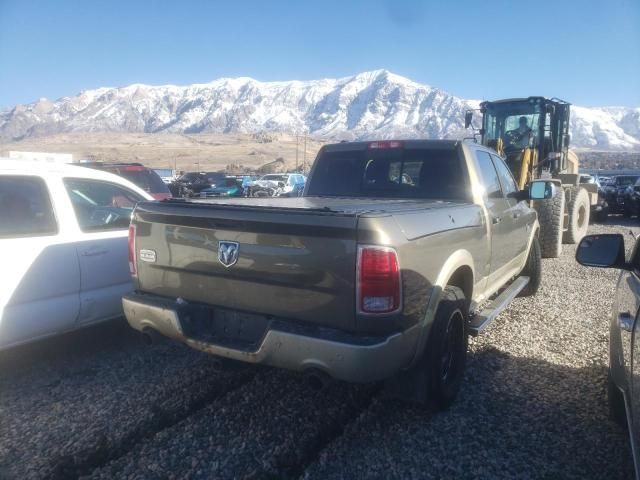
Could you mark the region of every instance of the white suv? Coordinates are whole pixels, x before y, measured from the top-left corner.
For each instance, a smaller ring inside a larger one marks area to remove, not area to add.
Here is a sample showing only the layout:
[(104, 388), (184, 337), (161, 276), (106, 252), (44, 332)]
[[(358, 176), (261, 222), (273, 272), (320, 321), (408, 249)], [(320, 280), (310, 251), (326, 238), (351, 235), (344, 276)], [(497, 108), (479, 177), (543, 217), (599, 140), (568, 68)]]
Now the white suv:
[(58, 165), (29, 161), (6, 160), (0, 160), (0, 338), (0, 350), (9, 347), (113, 318), (122, 315), (121, 296), (132, 290), (128, 261), (127, 237), (131, 211), (138, 201), (153, 200), (151, 196), (130, 182), (113, 174), (72, 165)]

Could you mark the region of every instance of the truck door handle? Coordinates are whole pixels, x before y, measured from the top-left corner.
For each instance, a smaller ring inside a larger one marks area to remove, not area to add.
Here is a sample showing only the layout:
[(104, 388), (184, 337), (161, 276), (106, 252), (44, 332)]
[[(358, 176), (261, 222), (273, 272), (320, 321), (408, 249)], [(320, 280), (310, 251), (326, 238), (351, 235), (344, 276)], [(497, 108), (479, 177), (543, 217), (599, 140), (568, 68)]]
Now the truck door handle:
[(501, 222), (501, 218), (499, 217), (492, 217), (492, 224), (496, 225), (500, 223)]
[(513, 214), (513, 218), (516, 219), (518, 219), (521, 215), (521, 213), (517, 212)]
[(632, 332), (633, 330), (634, 319), (630, 312), (622, 312), (618, 314), (618, 325), (621, 330), (628, 332)]
[(103, 249), (90, 249), (92, 250), (87, 250), (82, 252), (82, 256), (88, 257), (93, 256), (98, 256), (103, 255), (108, 253), (108, 251)]

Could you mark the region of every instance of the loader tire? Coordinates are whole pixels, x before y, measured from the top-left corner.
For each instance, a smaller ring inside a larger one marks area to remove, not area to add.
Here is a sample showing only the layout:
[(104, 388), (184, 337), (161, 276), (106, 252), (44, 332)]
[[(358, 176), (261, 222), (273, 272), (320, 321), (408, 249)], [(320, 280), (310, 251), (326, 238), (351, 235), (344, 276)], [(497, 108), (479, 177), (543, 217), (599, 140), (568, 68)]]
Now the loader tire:
[(540, 231), (539, 238), (541, 250), (541, 254), (543, 258), (555, 258), (559, 257), (562, 251), (564, 204), (565, 195), (564, 190), (556, 185), (553, 197), (549, 199), (539, 200), (534, 202), (534, 207), (538, 213), (538, 218), (540, 225)]
[(570, 244), (576, 244), (586, 235), (589, 225), (590, 205), (589, 195), (585, 189), (580, 187), (571, 187), (568, 189), (570, 197), (567, 202), (568, 222), (568, 229), (563, 235), (563, 243)]

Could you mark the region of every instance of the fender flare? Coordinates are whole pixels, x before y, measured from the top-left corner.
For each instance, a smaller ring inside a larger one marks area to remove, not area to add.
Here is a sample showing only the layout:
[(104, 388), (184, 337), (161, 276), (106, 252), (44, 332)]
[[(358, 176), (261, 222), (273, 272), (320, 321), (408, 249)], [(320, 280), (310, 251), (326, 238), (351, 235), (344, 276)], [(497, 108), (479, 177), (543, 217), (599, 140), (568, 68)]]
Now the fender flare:
[(459, 249), (450, 255), (443, 265), (434, 284), (444, 289), (454, 272), (461, 267), (468, 267), (471, 271), (474, 280), (476, 278), (472, 254), (467, 249)]

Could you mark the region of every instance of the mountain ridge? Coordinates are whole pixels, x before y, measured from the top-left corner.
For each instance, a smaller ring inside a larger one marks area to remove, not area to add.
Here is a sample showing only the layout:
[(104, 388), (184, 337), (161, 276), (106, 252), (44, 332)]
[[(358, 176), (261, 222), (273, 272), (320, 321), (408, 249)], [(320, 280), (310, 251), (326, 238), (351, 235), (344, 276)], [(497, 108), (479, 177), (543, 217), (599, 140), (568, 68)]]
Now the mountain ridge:
[[(105, 87), (81, 91), (78, 95), (52, 100), (42, 98), (35, 102), (0, 111), (0, 139), (7, 141), (66, 132), (227, 133), (255, 133), (270, 132), (301, 133), (332, 140), (353, 140), (369, 138), (461, 138), (471, 133), (464, 130), (464, 112), (470, 108), (477, 108), (478, 100), (465, 100), (436, 87), (419, 83), (381, 68), (346, 77), (315, 80), (262, 82), (249, 77), (223, 77), (210, 82), (182, 86), (134, 84), (121, 87)], [(601, 150), (640, 150), (640, 107), (590, 107), (573, 106), (571, 123), (572, 145), (578, 148)]]

